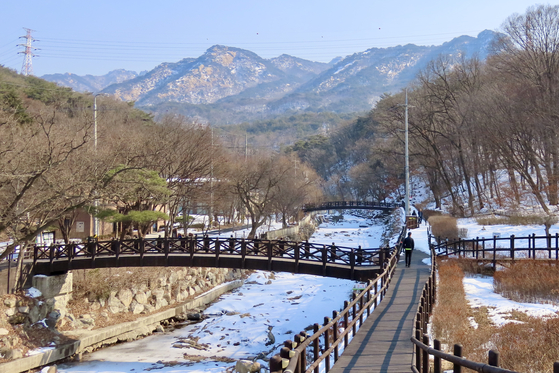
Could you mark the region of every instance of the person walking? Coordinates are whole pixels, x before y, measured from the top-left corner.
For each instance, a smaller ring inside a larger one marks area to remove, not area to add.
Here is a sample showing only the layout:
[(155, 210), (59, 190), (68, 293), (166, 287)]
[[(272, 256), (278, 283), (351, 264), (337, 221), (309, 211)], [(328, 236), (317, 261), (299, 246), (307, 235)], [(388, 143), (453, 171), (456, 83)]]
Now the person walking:
[(404, 249), (405, 253), (405, 263), (406, 267), (410, 267), (411, 261), (412, 252), (414, 248), (414, 241), (411, 237), (412, 233), (410, 232), (409, 232), (407, 237), (403, 240), (402, 245)]

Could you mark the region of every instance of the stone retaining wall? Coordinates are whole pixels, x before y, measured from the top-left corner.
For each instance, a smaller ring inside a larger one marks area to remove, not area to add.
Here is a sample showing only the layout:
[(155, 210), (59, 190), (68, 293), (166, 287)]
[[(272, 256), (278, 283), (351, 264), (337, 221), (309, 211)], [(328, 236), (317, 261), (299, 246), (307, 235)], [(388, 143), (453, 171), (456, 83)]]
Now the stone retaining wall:
[[(21, 338), (16, 330), (29, 330), (33, 328), (45, 328), (55, 332), (52, 342), (58, 346), (65, 340), (55, 333), (62, 330), (65, 335), (77, 335), (82, 331), (96, 331), (100, 327), (121, 322), (121, 318), (130, 319), (128, 315), (148, 315), (137, 331), (129, 330), (116, 340), (112, 337), (108, 344), (123, 340), (132, 340), (151, 333), (160, 323), (159, 316), (151, 319), (152, 314), (158, 310), (182, 303), (200, 294), (228, 281), (239, 280), (242, 276), (242, 270), (219, 268), (197, 268), (169, 267), (164, 269), (154, 278), (150, 278), (148, 282), (136, 282), (127, 286), (120, 287), (118, 291), (112, 291), (104, 297), (93, 296), (89, 299), (74, 299), (70, 308), (69, 303), (72, 298), (72, 284), (75, 279), (72, 272), (56, 276), (36, 276), (33, 280), (33, 288), (27, 290), (27, 296), (6, 295), (2, 297), (0, 322), (4, 328), (0, 327), (0, 356), (5, 359), (20, 361), (25, 351), (21, 345)], [(79, 345), (82, 352), (101, 347), (92, 343), (86, 344), (80, 341)], [(179, 306), (168, 310), (162, 319), (174, 317)], [(75, 352), (76, 348), (72, 347), (68, 349)], [(4, 370), (8, 372), (17, 372), (14, 370)], [(84, 351), (86, 345), (90, 347)]]
[(63, 359), (121, 341), (130, 341), (149, 334), (158, 329), (162, 321), (185, 314), (188, 310), (203, 308), (221, 295), (243, 285), (241, 280), (236, 280), (217, 287), (190, 301), (173, 308), (128, 322), (95, 330), (83, 330), (75, 332), (76, 341), (39, 354), (14, 360), (0, 365), (0, 373), (16, 373), (23, 372), (56, 362)]

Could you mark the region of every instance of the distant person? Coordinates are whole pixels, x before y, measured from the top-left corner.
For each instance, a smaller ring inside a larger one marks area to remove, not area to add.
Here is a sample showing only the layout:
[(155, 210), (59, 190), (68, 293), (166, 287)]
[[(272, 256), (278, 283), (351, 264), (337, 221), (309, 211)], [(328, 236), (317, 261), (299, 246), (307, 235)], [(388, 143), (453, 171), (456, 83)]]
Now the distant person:
[(412, 252), (414, 249), (414, 241), (411, 237), (412, 232), (409, 232), (407, 237), (403, 240), (402, 246), (403, 246), (405, 253), (405, 261), (406, 267), (410, 267), (411, 261)]

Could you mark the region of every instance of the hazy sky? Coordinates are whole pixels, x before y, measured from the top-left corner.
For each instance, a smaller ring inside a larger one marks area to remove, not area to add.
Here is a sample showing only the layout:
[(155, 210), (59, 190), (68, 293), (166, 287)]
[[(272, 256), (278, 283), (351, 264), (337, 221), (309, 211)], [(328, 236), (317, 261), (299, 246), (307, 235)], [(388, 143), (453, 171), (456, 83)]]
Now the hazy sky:
[[(16, 45), (24, 42), (25, 28), (32, 28), (37, 57), (33, 58), (34, 75), (69, 72), (81, 75), (101, 75), (118, 68), (136, 71), (149, 70), (162, 62), (175, 62), (186, 57), (198, 57), (209, 47), (219, 44), (247, 49), (265, 58), (272, 58), (284, 53), (310, 60), (328, 62), (337, 56), (344, 56), (374, 47), (387, 47), (410, 43), (421, 45), (439, 45), (459, 35), (476, 35), (485, 29), (498, 30), (507, 17), (514, 13), (524, 13), (528, 7), (539, 3), (526, 0), (422, 0), (381, 1), (377, 0), (275, 0), (161, 0), (157, 1), (101, 0), (86, 1), (78, 0), (4, 0), (0, 8), (0, 64), (21, 72), (24, 55), (16, 53), (24, 49)], [(558, 1), (542, 3), (557, 5)]]

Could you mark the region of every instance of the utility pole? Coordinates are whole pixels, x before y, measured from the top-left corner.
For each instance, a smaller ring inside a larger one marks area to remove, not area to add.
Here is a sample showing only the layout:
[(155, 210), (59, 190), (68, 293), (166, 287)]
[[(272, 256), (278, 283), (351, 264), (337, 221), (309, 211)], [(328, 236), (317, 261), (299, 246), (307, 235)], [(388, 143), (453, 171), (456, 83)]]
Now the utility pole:
[(406, 218), (410, 213), (410, 184), (409, 177), (410, 179), (409, 170), (409, 137), (408, 112), (408, 108), (413, 106), (408, 106), (408, 92), (406, 87), (405, 92), (405, 105), (400, 104), (397, 106), (404, 106), (405, 108), (405, 169), (405, 212)]
[(405, 210), (406, 216), (410, 215), (410, 205), (409, 207), (410, 201), (409, 202), (410, 195), (409, 190), (410, 186), (409, 179), (409, 139), (408, 132), (409, 134), (408, 125), (408, 93), (406, 87), (405, 94), (405, 185)]
[(22, 52), (18, 52), (18, 54), (25, 54), (24, 59), (21, 72), (24, 76), (33, 75), (32, 58), (38, 56), (33, 53), (33, 50), (38, 50), (38, 48), (33, 47), (32, 44), (33, 41), (38, 41), (31, 36), (31, 34), (34, 30), (28, 28), (24, 28), (26, 31), (26, 36), (22, 36), (19, 38), (26, 38), (26, 44), (18, 44), (18, 46), (22, 46), (26, 49)]

